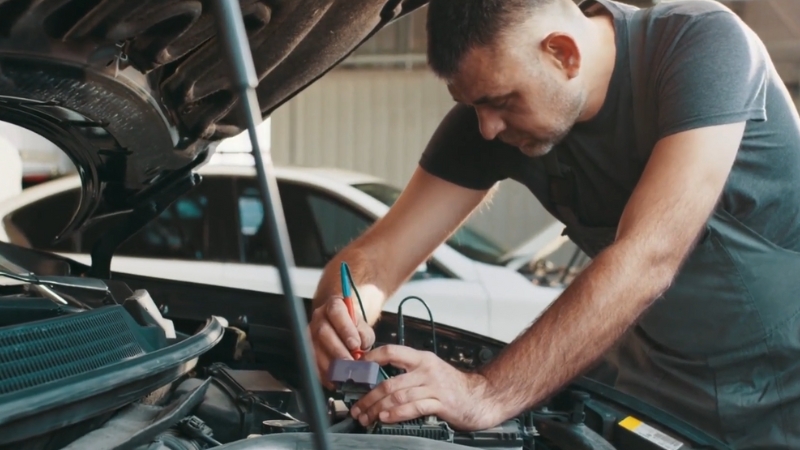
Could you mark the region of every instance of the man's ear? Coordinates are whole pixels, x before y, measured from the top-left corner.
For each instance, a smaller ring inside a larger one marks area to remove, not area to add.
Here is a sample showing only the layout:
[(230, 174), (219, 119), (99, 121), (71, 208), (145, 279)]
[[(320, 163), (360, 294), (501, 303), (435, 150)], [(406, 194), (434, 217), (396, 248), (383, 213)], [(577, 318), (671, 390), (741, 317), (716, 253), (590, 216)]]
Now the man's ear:
[(581, 65), (581, 57), (580, 50), (575, 40), (571, 35), (560, 32), (555, 32), (546, 36), (541, 43), (541, 47), (545, 58), (549, 60), (569, 79), (575, 78), (579, 74)]

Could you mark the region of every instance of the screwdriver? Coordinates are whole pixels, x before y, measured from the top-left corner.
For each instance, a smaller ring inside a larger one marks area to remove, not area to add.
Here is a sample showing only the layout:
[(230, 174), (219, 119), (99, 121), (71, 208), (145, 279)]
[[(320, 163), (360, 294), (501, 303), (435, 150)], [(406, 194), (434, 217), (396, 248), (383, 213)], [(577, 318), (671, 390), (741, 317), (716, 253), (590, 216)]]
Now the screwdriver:
[[(348, 275), (347, 264), (343, 261), (340, 267), (340, 271), (342, 290), (343, 299), (353, 323), (357, 326), (358, 322), (351, 293), (351, 281)], [(364, 351), (360, 349), (355, 349), (350, 352), (354, 360), (358, 360), (362, 358), (364, 354)]]

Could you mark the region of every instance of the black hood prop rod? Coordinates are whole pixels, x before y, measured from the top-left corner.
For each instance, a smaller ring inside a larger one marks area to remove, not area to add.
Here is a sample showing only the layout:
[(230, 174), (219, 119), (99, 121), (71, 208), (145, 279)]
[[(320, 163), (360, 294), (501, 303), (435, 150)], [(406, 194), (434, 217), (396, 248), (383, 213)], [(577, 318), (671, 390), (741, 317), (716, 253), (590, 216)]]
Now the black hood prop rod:
[(314, 433), (315, 447), (319, 450), (330, 449), (323, 394), (312, 356), (312, 349), (306, 333), (307, 322), (303, 304), (294, 294), (288, 268), (295, 266), (289, 243), (287, 228), (274, 172), (274, 168), (270, 151), (263, 154), (255, 126), (263, 120), (256, 92), (258, 81), (240, 6), (238, 0), (213, 0), (221, 54), (228, 64), (232, 83), (239, 100), (236, 104), (246, 123), (256, 167), (259, 186), (265, 213), (264, 219), (268, 227), (270, 240), (274, 249), (284, 295), (289, 306), (291, 328), (293, 333), (295, 350), (298, 356), (302, 387), (305, 393), (302, 397), (308, 414), (309, 425)]

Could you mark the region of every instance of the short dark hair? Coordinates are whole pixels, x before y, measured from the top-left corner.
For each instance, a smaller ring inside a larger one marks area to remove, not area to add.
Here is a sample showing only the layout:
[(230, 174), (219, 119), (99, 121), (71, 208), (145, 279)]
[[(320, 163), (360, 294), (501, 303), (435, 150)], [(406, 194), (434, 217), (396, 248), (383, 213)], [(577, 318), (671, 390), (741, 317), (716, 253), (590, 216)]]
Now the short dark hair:
[(442, 78), (450, 78), (455, 75), (465, 54), (474, 47), (492, 44), (500, 32), (521, 23), (531, 12), (556, 0), (430, 0), (428, 7), (427, 27), (428, 37), (428, 62), (433, 71)]

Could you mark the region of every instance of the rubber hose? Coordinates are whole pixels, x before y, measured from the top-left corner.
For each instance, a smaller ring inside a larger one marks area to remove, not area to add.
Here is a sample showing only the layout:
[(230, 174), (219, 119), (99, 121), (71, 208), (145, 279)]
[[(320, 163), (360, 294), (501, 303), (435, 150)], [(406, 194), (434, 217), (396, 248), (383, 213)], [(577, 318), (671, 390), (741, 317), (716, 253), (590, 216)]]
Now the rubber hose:
[(329, 427), (329, 432), (334, 433), (349, 433), (354, 431), (356, 427), (356, 422), (352, 417), (348, 416), (348, 417), (341, 421)]

